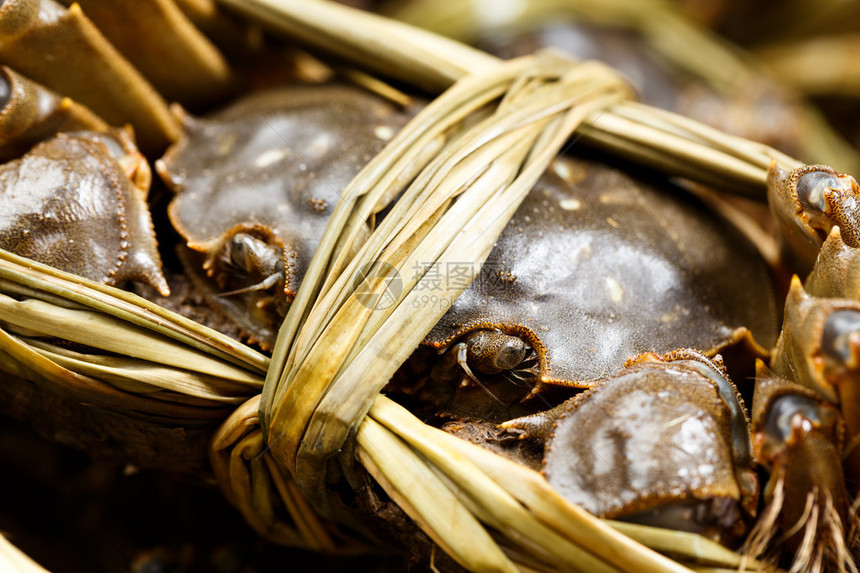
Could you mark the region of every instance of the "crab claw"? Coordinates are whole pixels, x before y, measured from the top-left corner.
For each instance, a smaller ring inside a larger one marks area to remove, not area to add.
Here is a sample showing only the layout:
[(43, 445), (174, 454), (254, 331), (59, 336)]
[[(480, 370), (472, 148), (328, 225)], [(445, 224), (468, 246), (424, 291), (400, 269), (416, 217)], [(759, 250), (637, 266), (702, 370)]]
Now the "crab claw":
[(791, 171), (785, 171), (772, 161), (768, 173), (768, 199), (779, 228), (783, 245), (784, 256), (797, 267), (796, 271), (806, 273), (812, 268), (822, 244), (834, 226), (839, 226), (845, 244), (854, 247), (860, 246), (860, 186), (852, 176), (838, 173), (826, 165), (807, 165)]
[(697, 532), (724, 541), (735, 541), (744, 533), (746, 519), (755, 514), (759, 487), (751, 465), (751, 448), (745, 413), (740, 397), (719, 364), (690, 349), (659, 356), (650, 353), (630, 363), (627, 370), (602, 381), (553, 410), (507, 422), (502, 427), (547, 441), (543, 469), (551, 485), (564, 497), (599, 516)]
[(811, 390), (839, 410), (845, 422), (848, 445), (843, 455), (848, 483), (860, 483), (860, 448), (856, 447), (860, 439), (860, 302), (844, 299), (810, 297), (795, 277), (786, 304), (784, 327), (777, 344), (771, 364), (774, 373)]
[(78, 130), (107, 131), (110, 126), (87, 108), (50, 90), (43, 86), (26, 78), (5, 66), (0, 66), (0, 160), (7, 161), (23, 154), (38, 142), (48, 139), (58, 133)]

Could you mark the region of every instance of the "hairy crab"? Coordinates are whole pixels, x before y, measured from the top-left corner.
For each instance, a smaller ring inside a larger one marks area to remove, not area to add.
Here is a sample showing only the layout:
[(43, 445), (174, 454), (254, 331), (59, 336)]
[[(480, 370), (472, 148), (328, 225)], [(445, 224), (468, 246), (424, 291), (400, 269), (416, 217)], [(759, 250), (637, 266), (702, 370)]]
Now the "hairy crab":
[[(751, 341), (747, 328), (762, 345), (772, 345), (776, 335), (775, 301), (766, 269), (754, 248), (736, 230), (678, 189), (656, 187), (597, 162), (562, 156), (536, 185), (496, 243), (477, 280), (456, 300), (444, 299), (446, 284), (435, 285), (424, 275), (431, 304), (434, 296), (451, 308), (426, 339), (440, 353), (467, 341), (479, 330), (498, 331), (507, 336), (516, 336), (537, 355), (532, 384), (568, 384), (583, 386), (617, 371), (627, 357), (644, 352), (664, 353), (687, 344), (714, 353), (731, 344)], [(493, 375), (502, 372), (483, 369), (482, 374)], [(730, 264), (734, 270), (730, 276), (723, 270)], [(518, 365), (504, 369), (516, 373)]]
[(331, 84), (287, 87), (259, 92), (240, 100), (211, 118), (201, 119), (184, 116), (185, 135), (156, 165), (158, 172), (176, 194), (168, 210), (173, 225), (187, 241), (189, 250), (182, 250), (187, 269), (215, 305), (239, 323), (246, 335), (264, 347), (271, 347), (279, 325), (316, 248), (342, 189), (405, 123), (409, 115), (381, 97), (355, 87)]

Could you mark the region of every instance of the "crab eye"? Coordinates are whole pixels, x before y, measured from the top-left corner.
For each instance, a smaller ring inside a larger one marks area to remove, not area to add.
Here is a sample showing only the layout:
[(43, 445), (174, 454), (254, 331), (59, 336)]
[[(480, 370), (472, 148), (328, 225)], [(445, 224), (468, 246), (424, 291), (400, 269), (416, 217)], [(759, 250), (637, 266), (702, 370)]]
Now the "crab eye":
[(840, 310), (832, 313), (825, 324), (821, 342), (823, 353), (829, 358), (849, 367), (856, 367), (854, 356), (855, 339), (860, 333), (860, 312), (852, 310)]
[(505, 370), (509, 370), (513, 369), (521, 363), (525, 357), (528, 349), (527, 345), (519, 338), (514, 336), (506, 336), (503, 344), (495, 357), (494, 363), (496, 367)]
[(840, 185), (837, 179), (833, 174), (822, 171), (812, 171), (801, 176), (797, 182), (796, 186), (798, 197), (803, 206), (823, 213), (826, 208), (826, 203), (824, 195), (824, 191), (829, 188), (839, 188)]

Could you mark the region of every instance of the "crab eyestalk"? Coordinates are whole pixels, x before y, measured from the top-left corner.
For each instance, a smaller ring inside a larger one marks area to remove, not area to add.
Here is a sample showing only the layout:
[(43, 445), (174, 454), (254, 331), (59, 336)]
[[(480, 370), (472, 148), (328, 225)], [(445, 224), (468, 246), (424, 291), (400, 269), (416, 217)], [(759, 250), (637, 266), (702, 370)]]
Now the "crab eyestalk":
[(852, 555), (857, 525), (846, 488), (841, 459), (844, 436), (844, 427), (839, 411), (814, 392), (773, 374), (760, 361), (758, 365), (752, 428), (755, 457), (771, 474), (764, 492), (765, 507), (747, 542), (746, 551), (754, 556), (764, 553), (770, 544), (784, 545), (794, 556), (793, 571), (847, 570), (856, 571)]
[(531, 345), (519, 336), (511, 335), (498, 329), (478, 328), (469, 332), (454, 344), (445, 349), (441, 359), (434, 367), (431, 375), (435, 380), (452, 382), (459, 378), (461, 384), (473, 383), (487, 390), (481, 380), (482, 377), (502, 375), (513, 382), (533, 380), (537, 377), (538, 360)]
[(854, 247), (860, 246), (860, 187), (852, 176), (838, 173), (828, 166), (820, 165), (807, 165), (789, 172), (782, 169), (773, 162), (768, 172), (768, 198), (770, 206), (779, 227), (783, 248), (784, 257), (794, 266), (796, 271), (804, 274), (812, 269), (822, 244), (834, 226), (838, 226), (845, 244)]

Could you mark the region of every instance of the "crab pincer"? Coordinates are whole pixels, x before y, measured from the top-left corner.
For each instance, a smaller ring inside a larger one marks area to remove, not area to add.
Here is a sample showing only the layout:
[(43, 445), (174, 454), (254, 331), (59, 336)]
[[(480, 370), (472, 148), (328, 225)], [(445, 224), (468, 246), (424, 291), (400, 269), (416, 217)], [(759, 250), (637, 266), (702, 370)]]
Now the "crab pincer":
[(629, 361), (626, 370), (598, 382), (591, 388), (550, 411), (506, 422), (502, 426), (546, 441), (543, 471), (550, 483), (562, 495), (595, 515), (699, 533), (732, 545), (741, 539), (757, 509), (758, 483), (753, 467), (746, 413), (740, 396), (718, 360), (712, 360), (693, 350), (679, 350), (663, 356), (645, 353)]

